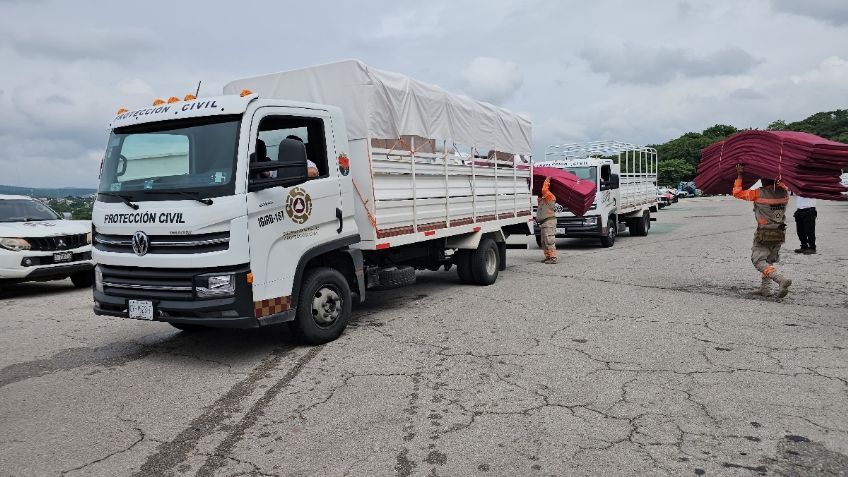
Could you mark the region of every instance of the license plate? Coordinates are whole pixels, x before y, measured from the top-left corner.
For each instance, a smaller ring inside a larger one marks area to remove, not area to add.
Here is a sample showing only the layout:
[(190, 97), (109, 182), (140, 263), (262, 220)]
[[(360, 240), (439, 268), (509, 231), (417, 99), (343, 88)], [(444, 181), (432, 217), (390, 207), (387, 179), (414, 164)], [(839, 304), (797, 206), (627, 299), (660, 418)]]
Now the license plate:
[(72, 252), (58, 252), (53, 254), (53, 262), (55, 263), (59, 263), (72, 261), (73, 256)]
[(566, 229), (564, 228), (556, 228), (556, 234), (564, 234), (566, 233)]
[(128, 308), (129, 318), (137, 319), (152, 320), (153, 318), (153, 305), (152, 301), (136, 300), (128, 300)]

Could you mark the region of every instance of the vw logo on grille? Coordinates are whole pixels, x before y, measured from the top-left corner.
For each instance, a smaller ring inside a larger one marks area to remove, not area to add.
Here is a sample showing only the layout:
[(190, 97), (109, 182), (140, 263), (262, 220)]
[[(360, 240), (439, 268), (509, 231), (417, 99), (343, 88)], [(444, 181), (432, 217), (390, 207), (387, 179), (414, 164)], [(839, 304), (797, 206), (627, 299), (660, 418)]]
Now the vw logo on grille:
[(138, 231), (133, 234), (132, 239), (132, 246), (133, 250), (138, 256), (142, 256), (148, 253), (149, 247), (149, 241), (148, 237), (143, 231)]
[(59, 238), (58, 241), (57, 247), (60, 248), (66, 248), (67, 246), (66, 242), (61, 238)]

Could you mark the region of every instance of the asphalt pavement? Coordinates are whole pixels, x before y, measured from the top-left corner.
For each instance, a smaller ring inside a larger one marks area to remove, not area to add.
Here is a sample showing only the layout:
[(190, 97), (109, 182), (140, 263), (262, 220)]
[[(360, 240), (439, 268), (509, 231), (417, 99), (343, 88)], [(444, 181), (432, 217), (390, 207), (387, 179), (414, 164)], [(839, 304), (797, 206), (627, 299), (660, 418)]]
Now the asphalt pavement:
[(542, 254), (531, 238), (527, 250), (508, 250), (508, 267), (491, 287), (463, 286), (453, 272), (420, 272), (416, 286), (370, 294), (339, 341), (316, 347), (299, 346), (284, 328), (246, 331), (218, 330), (184, 334), (164, 324), (94, 316), (90, 292), (73, 289), (69, 281), (4, 286), (0, 298), (0, 476), (315, 475), (444, 475), (848, 475), (848, 203), (818, 202), (818, 255), (795, 255), (798, 239), (790, 232), (778, 267), (795, 281), (786, 299), (755, 297), (749, 293), (760, 281), (749, 260), (754, 224), (750, 204), (724, 197), (685, 199), (659, 212), (648, 237), (621, 236), (613, 248), (601, 248), (596, 241), (560, 240), (558, 265), (541, 264)]

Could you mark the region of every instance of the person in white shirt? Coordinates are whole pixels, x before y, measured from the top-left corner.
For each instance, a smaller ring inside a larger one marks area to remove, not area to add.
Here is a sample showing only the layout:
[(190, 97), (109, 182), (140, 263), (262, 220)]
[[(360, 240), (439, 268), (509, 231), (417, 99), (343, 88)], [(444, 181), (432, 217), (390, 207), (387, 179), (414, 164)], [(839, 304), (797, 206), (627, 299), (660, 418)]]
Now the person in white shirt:
[(796, 210), (794, 214), (797, 232), (801, 245), (800, 249), (795, 249), (795, 253), (810, 254), (816, 254), (815, 224), (817, 215), (816, 208), (816, 199), (796, 196)]

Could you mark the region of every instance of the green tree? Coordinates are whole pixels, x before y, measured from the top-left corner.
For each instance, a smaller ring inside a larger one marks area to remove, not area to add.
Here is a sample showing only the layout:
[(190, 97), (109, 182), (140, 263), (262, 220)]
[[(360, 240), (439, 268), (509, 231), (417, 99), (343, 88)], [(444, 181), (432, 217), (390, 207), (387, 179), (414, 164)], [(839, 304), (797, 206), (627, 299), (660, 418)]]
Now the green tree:
[(658, 166), (658, 185), (671, 185), (675, 186), (681, 181), (691, 181), (695, 174), (695, 166), (683, 159), (668, 159), (660, 162)]

